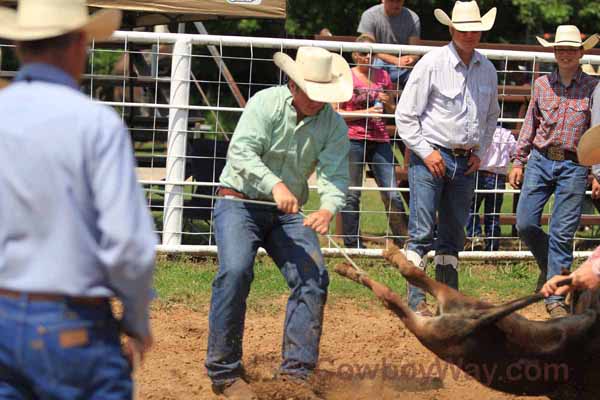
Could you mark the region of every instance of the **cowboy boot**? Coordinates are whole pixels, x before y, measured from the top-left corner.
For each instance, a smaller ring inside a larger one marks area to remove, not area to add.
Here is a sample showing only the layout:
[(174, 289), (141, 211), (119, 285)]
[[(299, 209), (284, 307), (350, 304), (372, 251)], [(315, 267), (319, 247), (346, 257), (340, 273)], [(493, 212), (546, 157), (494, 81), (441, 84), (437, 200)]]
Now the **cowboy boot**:
[(437, 281), (441, 282), (454, 289), (458, 290), (459, 285), (458, 266), (458, 259), (456, 256), (448, 255), (436, 255), (434, 259), (435, 264), (436, 268), (435, 276)]

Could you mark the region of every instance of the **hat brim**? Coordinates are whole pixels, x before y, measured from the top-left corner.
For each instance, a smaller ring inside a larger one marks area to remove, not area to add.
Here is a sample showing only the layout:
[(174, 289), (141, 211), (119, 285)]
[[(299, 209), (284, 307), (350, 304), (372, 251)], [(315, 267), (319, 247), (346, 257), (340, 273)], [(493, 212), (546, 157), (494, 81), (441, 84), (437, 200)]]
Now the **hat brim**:
[(109, 38), (114, 31), (118, 29), (121, 23), (122, 13), (120, 10), (107, 9), (98, 11), (89, 17), (85, 23), (76, 23), (59, 27), (36, 28), (19, 26), (16, 11), (8, 8), (0, 8), (0, 37), (15, 41), (32, 41), (46, 39), (59, 36), (70, 32), (79, 31), (85, 32), (89, 40), (101, 41)]
[(600, 69), (599, 72), (596, 71), (593, 65), (589, 64), (583, 64), (581, 67), (582, 71), (587, 74), (593, 76), (599, 76), (600, 74)]
[(496, 17), (497, 13), (497, 8), (493, 7), (482, 17), (480, 22), (467, 22), (463, 23), (459, 22), (454, 24), (451, 19), (443, 10), (439, 9), (434, 9), (434, 15), (437, 20), (442, 24), (453, 28), (459, 31), (464, 32), (468, 32), (487, 31), (491, 30), (495, 22)]
[(587, 130), (581, 138), (578, 144), (577, 149), (578, 160), (580, 164), (588, 166), (600, 164), (600, 125), (597, 125)]
[(583, 43), (571, 42), (550, 42), (538, 36), (536, 38), (540, 44), (544, 47), (555, 47), (560, 46), (571, 47), (575, 47), (577, 48), (582, 47), (585, 51), (593, 48), (597, 45), (600, 40), (600, 36), (598, 34), (594, 34), (587, 39)]
[(306, 94), (311, 100), (320, 102), (333, 103), (346, 102), (352, 97), (353, 89), (353, 81), (351, 71), (349, 65), (343, 57), (337, 54), (332, 54), (332, 73), (334, 77), (331, 82), (323, 83), (309, 81), (305, 80), (302, 73), (293, 59), (286, 54), (278, 51), (273, 57), (275, 64), (293, 80)]

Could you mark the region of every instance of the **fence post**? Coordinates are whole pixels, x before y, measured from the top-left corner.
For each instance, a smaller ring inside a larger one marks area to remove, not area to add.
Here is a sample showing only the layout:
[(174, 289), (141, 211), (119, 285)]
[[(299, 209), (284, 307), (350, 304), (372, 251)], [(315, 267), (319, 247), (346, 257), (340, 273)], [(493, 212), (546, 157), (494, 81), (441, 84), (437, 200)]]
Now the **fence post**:
[[(190, 39), (177, 39), (173, 48), (170, 91), (170, 102), (169, 117), (168, 140), (166, 164), (166, 182), (183, 182), (185, 178), (186, 146), (188, 123), (188, 110), (184, 108), (189, 105), (192, 44)], [(183, 214), (183, 198), (184, 186), (167, 184), (165, 188), (166, 192), (164, 199), (162, 245), (181, 245)]]

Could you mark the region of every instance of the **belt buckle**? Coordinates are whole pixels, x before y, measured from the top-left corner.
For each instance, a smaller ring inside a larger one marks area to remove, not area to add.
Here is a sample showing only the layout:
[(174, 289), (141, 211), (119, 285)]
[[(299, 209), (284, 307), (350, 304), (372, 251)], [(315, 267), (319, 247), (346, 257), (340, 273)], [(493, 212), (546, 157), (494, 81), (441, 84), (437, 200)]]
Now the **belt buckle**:
[(565, 159), (565, 155), (563, 150), (558, 146), (549, 146), (547, 151), (547, 155), (549, 159), (556, 161), (564, 161)]

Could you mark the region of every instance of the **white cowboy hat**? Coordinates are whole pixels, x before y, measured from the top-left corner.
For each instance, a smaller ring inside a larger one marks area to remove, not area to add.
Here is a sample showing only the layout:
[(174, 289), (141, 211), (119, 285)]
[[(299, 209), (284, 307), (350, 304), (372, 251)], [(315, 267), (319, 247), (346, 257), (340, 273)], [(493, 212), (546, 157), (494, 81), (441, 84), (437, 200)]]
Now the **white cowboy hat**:
[(540, 44), (545, 47), (565, 46), (572, 47), (583, 47), (584, 51), (590, 49), (596, 46), (600, 38), (597, 34), (592, 35), (584, 42), (582, 42), (580, 30), (575, 25), (561, 25), (557, 27), (555, 37), (555, 42), (552, 43), (538, 36), (537, 39)]
[(456, 1), (452, 13), (452, 19), (441, 9), (434, 9), (434, 15), (438, 21), (444, 25), (449, 26), (461, 32), (476, 31), (488, 31), (493, 27), (498, 9), (495, 7), (491, 9), (482, 17), (476, 1), (472, 1), (466, 2)]
[(583, 72), (589, 75), (594, 76), (599, 76), (600, 74), (600, 68), (598, 72), (595, 70), (593, 65), (589, 64), (583, 64), (581, 67)]
[(577, 147), (577, 152), (579, 163), (583, 165), (589, 166), (600, 163), (600, 125), (597, 125), (587, 130), (581, 138)]
[(349, 65), (343, 57), (318, 47), (299, 47), (297, 53), (295, 61), (285, 53), (277, 52), (273, 57), (275, 64), (293, 80), (311, 100), (322, 102), (346, 102), (352, 97), (353, 89), (353, 81)]
[(20, 0), (16, 10), (0, 7), (0, 37), (16, 41), (32, 41), (50, 38), (80, 30), (86, 33), (89, 39), (102, 40), (108, 38), (121, 24), (121, 11), (108, 9), (97, 12), (93, 16), (89, 16), (85, 0)]

